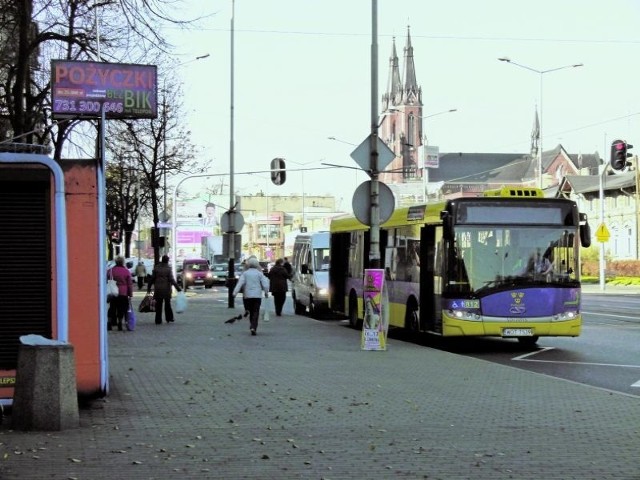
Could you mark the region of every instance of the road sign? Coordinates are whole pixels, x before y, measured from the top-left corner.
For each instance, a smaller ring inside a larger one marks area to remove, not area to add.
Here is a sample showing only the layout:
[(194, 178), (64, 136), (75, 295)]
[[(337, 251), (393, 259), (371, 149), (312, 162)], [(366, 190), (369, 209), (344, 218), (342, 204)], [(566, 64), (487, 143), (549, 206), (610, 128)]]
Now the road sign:
[(610, 233), (604, 223), (601, 223), (596, 231), (596, 237), (599, 242), (604, 243), (609, 241), (610, 237)]
[[(371, 169), (371, 158), (370, 137), (366, 137), (365, 139), (350, 155), (363, 170), (368, 171)], [(377, 136), (377, 142), (378, 162), (377, 169), (381, 171), (388, 166), (395, 157), (395, 153)]]
[[(371, 194), (370, 196), (371, 181), (365, 181), (357, 187), (352, 200), (352, 206), (354, 214), (359, 221), (366, 225), (371, 225)], [(388, 186), (382, 182), (378, 182), (379, 191), (378, 198), (380, 223), (386, 222), (390, 217), (395, 207), (395, 200), (392, 192)]]
[[(225, 211), (221, 217), (221, 226), (222, 232), (227, 233), (239, 233), (242, 229), (244, 225), (244, 218), (240, 212), (230, 211)], [(234, 231), (232, 232), (230, 231), (231, 219), (231, 214), (235, 215), (234, 216)]]

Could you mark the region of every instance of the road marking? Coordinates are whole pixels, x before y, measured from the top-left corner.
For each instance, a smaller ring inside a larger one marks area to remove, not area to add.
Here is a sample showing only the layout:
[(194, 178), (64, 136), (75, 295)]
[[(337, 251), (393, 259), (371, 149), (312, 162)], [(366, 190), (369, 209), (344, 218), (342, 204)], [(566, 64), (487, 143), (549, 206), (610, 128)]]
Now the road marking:
[[(535, 355), (545, 353), (548, 351), (555, 349), (555, 347), (543, 347), (542, 349), (522, 355), (517, 357), (513, 357), (512, 360), (517, 361), (521, 361), (542, 363), (565, 364), (581, 365), (602, 366), (607, 366), (629, 368), (640, 368), (640, 365), (617, 364), (607, 363), (585, 362), (566, 361), (556, 360), (544, 360), (527, 358)], [(633, 384), (640, 387), (640, 380), (637, 385)]]
[(635, 319), (637, 320), (639, 318), (638, 315), (633, 316), (629, 315), (620, 315), (612, 314), (597, 312), (582, 311), (582, 314), (596, 315), (601, 316), (605, 316), (617, 318), (631, 319)]
[(631, 385), (631, 387), (639, 387), (640, 389), (640, 380)]

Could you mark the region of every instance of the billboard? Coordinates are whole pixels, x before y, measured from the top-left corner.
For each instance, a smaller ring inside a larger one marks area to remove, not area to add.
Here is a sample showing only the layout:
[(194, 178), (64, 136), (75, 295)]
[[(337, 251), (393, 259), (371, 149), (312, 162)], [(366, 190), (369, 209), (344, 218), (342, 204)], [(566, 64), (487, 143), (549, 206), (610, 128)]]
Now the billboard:
[[(186, 200), (177, 200), (175, 207), (176, 249), (176, 257), (180, 262), (186, 258), (201, 258), (207, 253), (203, 251), (203, 238), (210, 237), (206, 246), (212, 246), (211, 241), (215, 240), (215, 245), (221, 244), (220, 218), (224, 210), (224, 202), (228, 202), (228, 196), (209, 195), (205, 198), (197, 197)], [(214, 254), (221, 254), (216, 246)]]
[(439, 146), (424, 146), (423, 155), (423, 168), (439, 168)]
[(157, 118), (157, 66), (151, 65), (121, 64), (85, 61), (51, 60), (52, 108), (53, 118), (78, 117), (100, 118), (102, 108), (106, 118)]

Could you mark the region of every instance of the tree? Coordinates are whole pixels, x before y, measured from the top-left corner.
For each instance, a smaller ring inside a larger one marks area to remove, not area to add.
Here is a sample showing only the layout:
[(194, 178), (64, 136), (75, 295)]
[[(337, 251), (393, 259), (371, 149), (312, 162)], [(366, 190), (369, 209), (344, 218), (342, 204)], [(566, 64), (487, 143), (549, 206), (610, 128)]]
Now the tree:
[[(73, 130), (85, 122), (73, 118), (54, 122), (47, 113), (50, 109), (50, 59), (81, 60), (96, 60), (152, 64), (162, 55), (170, 52), (172, 47), (162, 34), (162, 27), (169, 24), (188, 28), (195, 25), (198, 19), (180, 20), (183, 1), (172, 0), (0, 0), (0, 38), (5, 47), (0, 49), (0, 113), (10, 126), (11, 135), (16, 141), (46, 145), (53, 141), (54, 150), (53, 155), (56, 160), (62, 159), (65, 143), (71, 139)], [(100, 23), (100, 29), (96, 24), (98, 18)]]
[[(19, 142), (53, 145), (53, 158), (59, 161), (74, 149), (91, 157), (96, 155), (91, 145), (95, 145), (97, 135), (94, 122), (72, 118), (54, 120), (46, 113), (50, 111), (50, 65), (52, 59), (108, 61), (119, 63), (137, 63), (158, 64), (167, 59), (167, 54), (172, 48), (162, 33), (162, 28), (168, 24), (185, 28), (196, 26), (198, 19), (181, 19), (184, 1), (178, 0), (0, 0), (0, 133)], [(132, 121), (122, 131), (130, 138), (139, 139), (139, 146), (133, 167), (121, 169), (133, 160), (126, 156), (132, 152), (117, 143), (109, 147), (117, 164), (108, 173), (109, 182), (115, 182), (120, 196), (117, 201), (109, 199), (107, 238), (111, 238), (112, 231), (131, 234), (132, 226), (140, 211), (131, 201), (138, 196), (131, 192), (130, 172), (140, 168), (139, 160), (151, 158), (151, 162), (142, 162), (150, 168), (143, 170), (148, 181), (148, 192), (155, 192), (157, 183), (159, 146), (158, 139), (162, 138), (162, 146), (171, 145), (168, 135), (170, 118), (180, 109), (169, 107), (170, 103), (164, 103), (163, 120), (144, 121), (144, 125), (151, 125), (151, 137), (144, 139), (144, 128)], [(171, 159), (188, 159), (192, 150), (190, 146), (179, 153), (163, 150), (162, 174), (184, 164)], [(157, 226), (157, 193), (154, 193), (151, 204)], [(108, 144), (119, 136), (108, 137)]]
[[(119, 194), (115, 198), (108, 194), (107, 207), (112, 224), (108, 221), (108, 231), (115, 226), (124, 234), (126, 249), (130, 243), (131, 233), (141, 209), (136, 206), (139, 201), (143, 209), (148, 209), (155, 229), (160, 222), (160, 204), (167, 205), (167, 210), (174, 207), (167, 204), (169, 192), (164, 189), (166, 177), (169, 173), (182, 174), (204, 171), (197, 160), (196, 149), (190, 141), (190, 132), (184, 126), (181, 101), (182, 92), (176, 83), (170, 83), (164, 90), (158, 119), (132, 121), (126, 120), (112, 123), (109, 127), (109, 137), (116, 140), (106, 144), (113, 162), (124, 164), (120, 171), (125, 178), (114, 175), (112, 184), (111, 176), (107, 175), (107, 191), (112, 189)], [(154, 260), (158, 262), (160, 255), (160, 246), (154, 245)], [(139, 196), (134, 193), (133, 184), (139, 185)]]

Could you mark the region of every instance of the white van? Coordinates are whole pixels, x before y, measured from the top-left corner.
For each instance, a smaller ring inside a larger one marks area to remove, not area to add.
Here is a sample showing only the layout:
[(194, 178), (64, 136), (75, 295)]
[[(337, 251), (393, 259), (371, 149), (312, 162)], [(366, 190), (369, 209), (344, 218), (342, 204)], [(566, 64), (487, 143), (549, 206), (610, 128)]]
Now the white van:
[(330, 239), (330, 232), (317, 232), (315, 233), (303, 234), (296, 236), (293, 249), (292, 266), (292, 296), (296, 314), (302, 314), (308, 310), (311, 315), (319, 311), (328, 310), (329, 294)]

